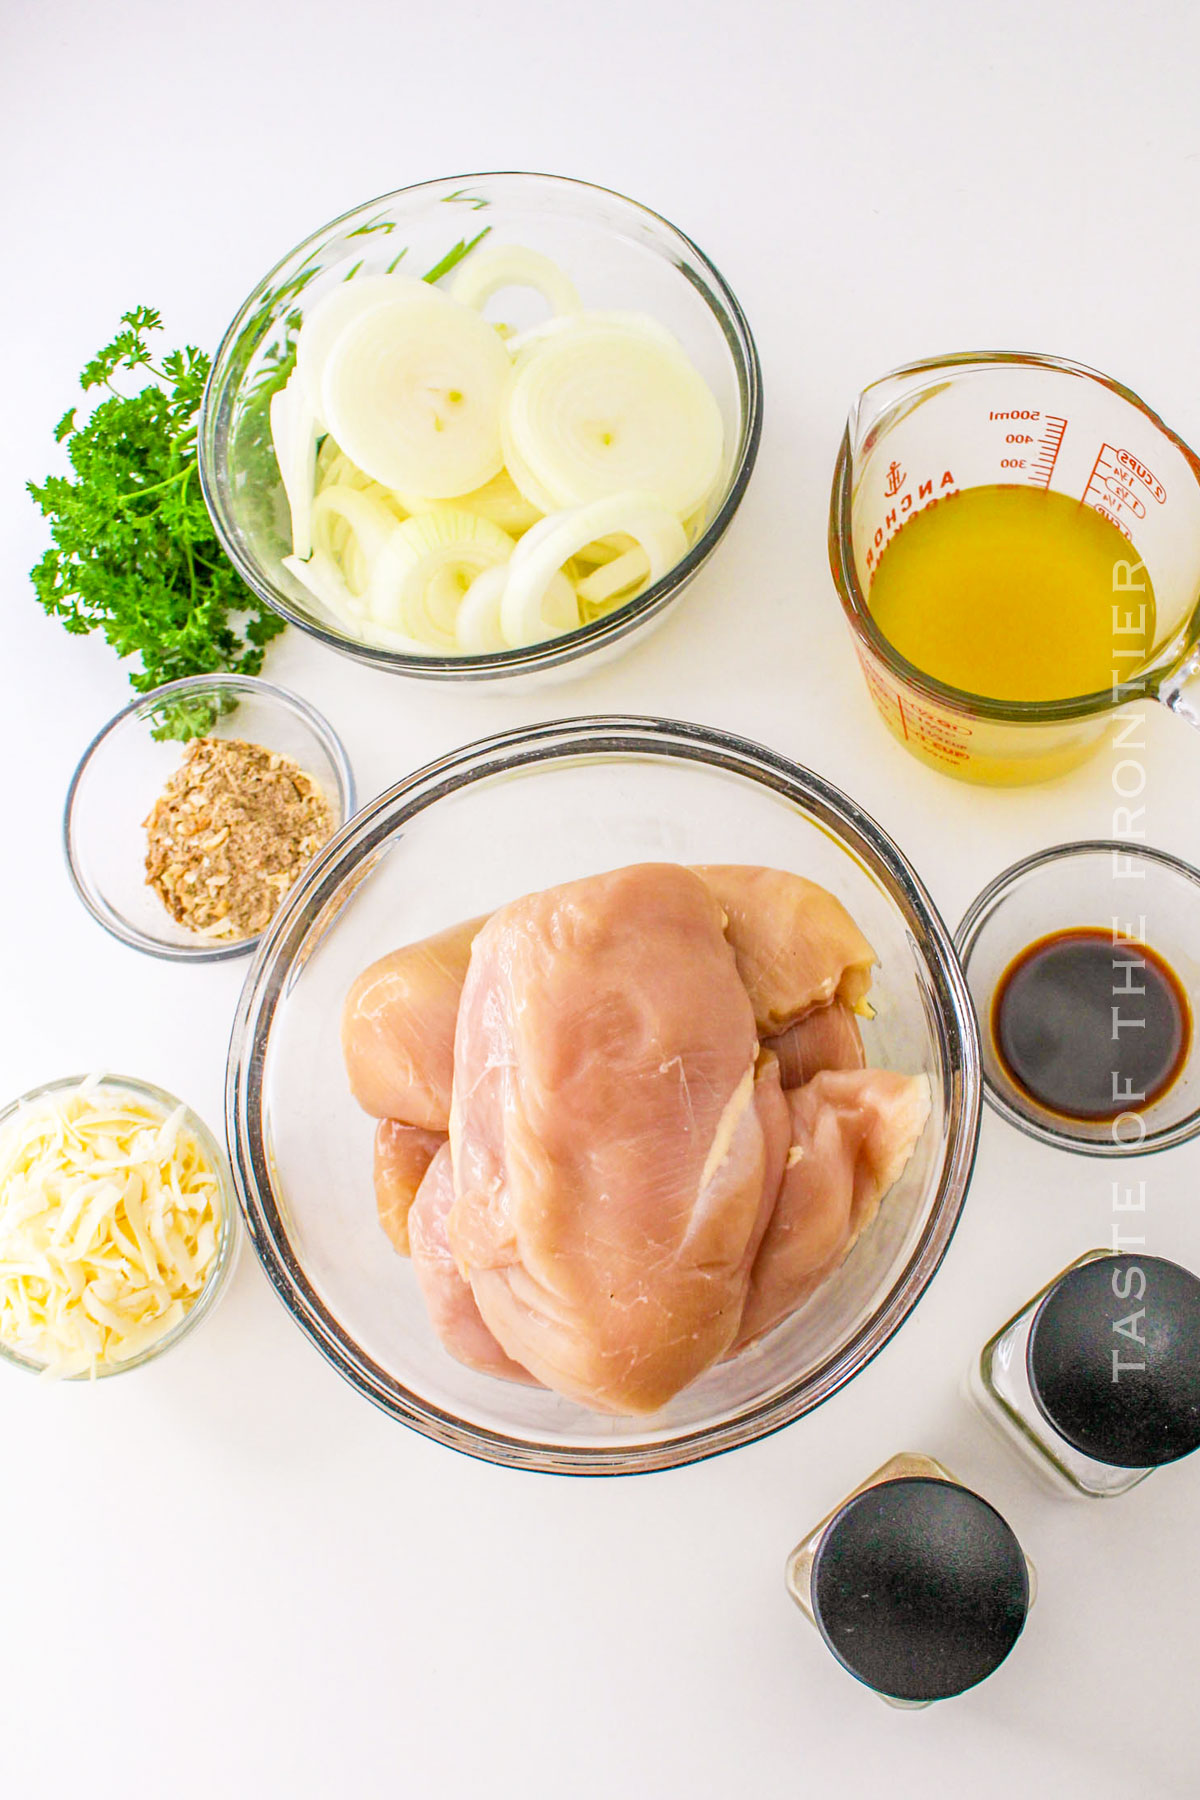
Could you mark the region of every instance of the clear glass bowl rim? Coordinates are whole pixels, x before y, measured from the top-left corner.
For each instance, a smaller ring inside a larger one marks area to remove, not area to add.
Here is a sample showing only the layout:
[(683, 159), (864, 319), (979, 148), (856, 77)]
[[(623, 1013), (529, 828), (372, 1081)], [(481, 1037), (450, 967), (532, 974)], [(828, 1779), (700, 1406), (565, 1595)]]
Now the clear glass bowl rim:
[[(1124, 857), (1149, 861), (1172, 871), (1195, 885), (1200, 903), (1200, 871), (1172, 853), (1157, 848), (1114, 839), (1091, 839), (1061, 843), (1021, 859), (1000, 872), (973, 900), (954, 933), (954, 945), (965, 972), (969, 972), (970, 956), (982, 927), (1026, 875), (1039, 868), (1080, 855), (1120, 853)], [(993, 1085), (983, 1064), (983, 1091), (989, 1106), (1007, 1122), (1038, 1141), (1074, 1153), (1098, 1157), (1146, 1156), (1188, 1141), (1200, 1132), (1200, 1106), (1173, 1126), (1129, 1142), (1083, 1139), (1023, 1115)], [(977, 1021), (981, 1034), (990, 1028), (990, 1021)]]
[[(151, 1082), (113, 1072), (62, 1077), (40, 1084), (0, 1107), (0, 1132), (23, 1105), (32, 1104), (54, 1093), (80, 1088), (86, 1082), (130, 1092), (160, 1108), (167, 1117), (182, 1106), (186, 1124), (200, 1142), (216, 1173), (221, 1196), (222, 1218), (216, 1257), (204, 1286), (177, 1326), (129, 1360), (97, 1370), (94, 1376), (83, 1374), (63, 1378), (73, 1382), (99, 1381), (122, 1375), (158, 1358), (188, 1335), (212, 1310), (232, 1274), (240, 1244), (239, 1208), (225, 1148), (195, 1111), (183, 1100)], [(0, 1341), (0, 1358), (9, 1365), (40, 1376), (45, 1367)]]
[[(457, 680), (500, 679), (558, 667), (612, 643), (670, 604), (715, 549), (741, 503), (757, 457), (762, 431), (762, 371), (757, 347), (741, 305), (725, 277), (694, 240), (664, 216), (619, 191), (572, 177), (541, 172), (492, 170), (441, 177), (411, 184), (360, 203), (309, 234), (273, 266), (239, 308), (215, 355), (200, 410), (197, 439), (200, 485), (221, 546), (247, 586), (270, 608), (317, 640), (367, 665), (418, 678)], [(256, 562), (244, 555), (227, 508), (218, 471), (225, 459), (218, 445), (218, 422), (233, 355), (246, 324), (272, 295), (274, 282), (305, 252), (317, 249), (340, 228), (368, 212), (428, 191), (433, 198), (441, 188), (498, 180), (543, 183), (612, 198), (652, 219), (680, 242), (704, 269), (719, 300), (719, 309), (702, 290), (733, 358), (743, 415), (739, 450), (722, 502), (696, 543), (662, 579), (612, 613), (562, 637), (519, 649), (472, 656), (413, 656), (359, 641), (305, 614), (265, 579)]]
[(131, 717), (156, 710), (167, 699), (202, 694), (215, 688), (232, 689), (267, 700), (297, 715), (322, 744), (336, 775), (342, 826), (353, 816), (356, 804), (356, 785), (349, 759), (340, 738), (324, 716), (298, 694), (259, 677), (232, 673), (186, 677), (138, 695), (107, 722), (87, 745), (72, 775), (63, 808), (62, 845), (69, 877), (77, 896), (93, 919), (117, 940), (138, 951), (169, 961), (202, 963), (228, 960), (249, 954), (256, 948), (263, 934), (229, 943), (166, 944), (148, 937), (100, 903), (87, 882), (76, 854), (74, 819), (77, 794), (90, 761), (107, 739)]
[[(552, 721), (479, 739), (409, 775), (370, 802), (324, 850), (287, 896), (248, 970), (231, 1033), (226, 1085), (226, 1129), (233, 1174), (251, 1243), (275, 1291), (307, 1336), (350, 1384), (390, 1415), (434, 1440), (483, 1460), (552, 1474), (620, 1475), (678, 1467), (747, 1444), (786, 1426), (839, 1390), (883, 1348), (917, 1304), (946, 1254), (962, 1209), (977, 1150), (982, 1102), (981, 1055), (974, 1011), (948, 929), (923, 884), (893, 841), (855, 802), (823, 778), (751, 741), (707, 726), (617, 714)], [(815, 1372), (733, 1418), (650, 1444), (616, 1447), (548, 1446), (462, 1421), (414, 1395), (361, 1352), (311, 1286), (290, 1247), (272, 1189), (269, 1152), (261, 1134), (265, 1034), (293, 971), (291, 956), (280, 952), (286, 935), (299, 947), (312, 925), (333, 902), (351, 864), (361, 863), (409, 817), (444, 795), (477, 780), (572, 756), (608, 753), (678, 757), (755, 780), (798, 804), (862, 860), (903, 914), (937, 997), (937, 1026), (947, 1067), (946, 1120), (947, 1152), (936, 1198), (917, 1246), (870, 1320)]]

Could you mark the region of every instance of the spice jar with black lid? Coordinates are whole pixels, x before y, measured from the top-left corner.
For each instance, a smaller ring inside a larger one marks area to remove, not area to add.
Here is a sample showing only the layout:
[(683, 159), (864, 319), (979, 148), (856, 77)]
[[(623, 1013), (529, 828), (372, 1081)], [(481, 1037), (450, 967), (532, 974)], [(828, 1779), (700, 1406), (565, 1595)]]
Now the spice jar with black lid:
[(1014, 1441), (1058, 1490), (1092, 1498), (1114, 1497), (1129, 1490), (1154, 1470), (1200, 1449), (1200, 1280), (1188, 1270), (1161, 1257), (1094, 1251), (1082, 1257), (1038, 1294), (987, 1343), (971, 1376), (971, 1392), (987, 1418)]
[(1035, 1593), (1035, 1574), (1010, 1526), (988, 1502), (964, 1486), (933, 1458), (912, 1453), (897, 1455), (864, 1482), (793, 1550), (786, 1567), (787, 1588), (842, 1666), (894, 1707), (919, 1708), (964, 1692), (990, 1675), (1008, 1655), (1022, 1630)]

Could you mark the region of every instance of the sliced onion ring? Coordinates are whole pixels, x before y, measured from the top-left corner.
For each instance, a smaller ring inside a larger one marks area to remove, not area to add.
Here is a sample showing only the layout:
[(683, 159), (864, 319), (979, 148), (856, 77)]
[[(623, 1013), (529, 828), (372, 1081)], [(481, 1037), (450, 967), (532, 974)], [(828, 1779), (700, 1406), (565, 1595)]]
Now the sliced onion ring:
[[(455, 508), (481, 515), (515, 537), (541, 519), (542, 511), (525, 498), (506, 469), (502, 469), (488, 484), (456, 499)], [(445, 503), (407, 491), (391, 496), (399, 507), (409, 514), (415, 515)]]
[(351, 595), (363, 605), (370, 585), (372, 571), (397, 525), (396, 518), (384, 503), (371, 494), (344, 484), (336, 484), (321, 490), (314, 500), (312, 512), (314, 549), (328, 557), (339, 570)]
[(413, 278), (397, 274), (361, 274), (344, 281), (327, 292), (305, 317), (296, 341), (296, 366), (313, 410), (323, 419), (321, 395), (325, 370), (329, 355), (338, 339), (350, 324), (373, 306), (420, 291), (426, 285)]
[(308, 556), (312, 546), (312, 506), (316, 461), (317, 420), (297, 371), (293, 371), (287, 383), (272, 395), (269, 404), (269, 423), (273, 446), (291, 518), (293, 554), (301, 559)]
[(479, 574), (466, 592), (459, 608), (456, 623), (457, 648), (463, 653), (472, 655), (496, 653), (509, 648), (500, 626), (501, 604), (507, 579), (507, 568), (503, 565), (495, 565)]
[(563, 270), (550, 258), (538, 252), (513, 245), (494, 245), (476, 251), (461, 265), (448, 289), (454, 299), (480, 311), (495, 293), (507, 287), (530, 287), (545, 299), (554, 315), (577, 313), (583, 308), (578, 291)]
[(651, 495), (626, 491), (548, 516), (524, 535), (512, 556), (502, 606), (502, 626), (505, 637), (516, 648), (577, 627), (579, 614), (548, 631), (545, 610), (554, 576), (581, 547), (609, 533), (625, 533), (645, 552), (650, 582), (659, 580), (686, 554), (686, 533), (676, 517)]
[(624, 590), (646, 579), (649, 572), (649, 564), (645, 551), (636, 545), (596, 567), (578, 583), (578, 592), (581, 600), (591, 605), (602, 605)]
[(499, 334), (480, 315), (427, 285), (422, 293), (374, 305), (342, 332), (328, 355), (322, 384), (321, 411), (330, 430), (353, 463), (387, 488), (446, 499), (459, 497), (490, 482), (503, 466), (499, 419), (511, 380), (511, 364)]
[(536, 504), (539, 491), (563, 507), (582, 505), (617, 491), (635, 490), (653, 495), (681, 518), (693, 512), (718, 480), (723, 456), (723, 421), (713, 393), (680, 346), (664, 334), (625, 321), (582, 316), (549, 333), (520, 356), (504, 420), (504, 454), (516, 482)]
[(507, 563), (513, 549), (513, 539), (483, 517), (448, 507), (438, 507), (413, 517), (394, 529), (373, 566), (367, 598), (371, 617), (379, 624), (405, 633), (440, 653), (451, 654), (458, 648), (457, 617), (466, 593), (482, 571)]
[(304, 561), (294, 556), (284, 556), (282, 563), (320, 604), (346, 635), (358, 641), (412, 656), (428, 656), (434, 653), (431, 646), (380, 624), (367, 615), (361, 602), (350, 593), (337, 566), (325, 552), (315, 550), (310, 559)]

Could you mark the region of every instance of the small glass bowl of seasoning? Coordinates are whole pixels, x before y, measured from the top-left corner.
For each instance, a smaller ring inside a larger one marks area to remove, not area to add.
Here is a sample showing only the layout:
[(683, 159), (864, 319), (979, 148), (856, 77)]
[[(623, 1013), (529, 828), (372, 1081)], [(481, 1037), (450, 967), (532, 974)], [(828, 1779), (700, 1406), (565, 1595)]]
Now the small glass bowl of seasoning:
[(1107, 1499), (1125, 1493), (1157, 1469), (1200, 1450), (1200, 1279), (1178, 1264), (1161, 1257), (1096, 1250), (1085, 1254), (1044, 1288), (988, 1341), (970, 1375), (970, 1394), (985, 1417), (1026, 1456), (1056, 1491)]
[(871, 1475), (796, 1546), (788, 1559), (784, 1576), (789, 1593), (843, 1667), (892, 1706), (913, 1709), (960, 1694), (993, 1674), (1016, 1644), (1036, 1595), (1036, 1575), (1010, 1526), (989, 1502), (957, 1481), (943, 1465), (927, 1455), (902, 1452)]
[(247, 954), (253, 949), (290, 886), (356, 809), (353, 775), (342, 743), (323, 717), (298, 696), (260, 679), (229, 674), (189, 678), (165, 685), (134, 701), (105, 726), (85, 751), (69, 787), (64, 816), (64, 847), (71, 880), (88, 911), (113, 936), (136, 949), (175, 961), (213, 961)]
[(1058, 846), (1011, 866), (978, 895), (954, 937), (980, 1024), (986, 1098), (1001, 1116), (1038, 1140), (1094, 1156), (1141, 1155), (1180, 1144), (1200, 1132), (1200, 1058), (1197, 1053), (1194, 1012), (1200, 989), (1200, 872), (1168, 853), (1115, 840), (1092, 840)]

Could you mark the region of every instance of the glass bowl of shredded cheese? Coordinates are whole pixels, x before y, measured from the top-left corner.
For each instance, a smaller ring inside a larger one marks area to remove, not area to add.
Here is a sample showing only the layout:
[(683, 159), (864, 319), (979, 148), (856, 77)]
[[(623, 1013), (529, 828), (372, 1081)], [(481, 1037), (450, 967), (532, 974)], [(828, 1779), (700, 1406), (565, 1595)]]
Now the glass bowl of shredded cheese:
[(240, 1230), (224, 1152), (208, 1128), (184, 1103), (154, 1085), (119, 1075), (71, 1076), (36, 1088), (0, 1111), (0, 1358), (48, 1378), (97, 1379), (138, 1367), (170, 1348), (210, 1313), (233, 1270)]
[(250, 953), (291, 885), (355, 810), (354, 778), (341, 741), (323, 717), (297, 695), (259, 678), (223, 674), (185, 678), (137, 698), (105, 726), (84, 752), (70, 786), (64, 814), (64, 846), (70, 877), (84, 906), (107, 931), (130, 947), (173, 961), (214, 961)]

